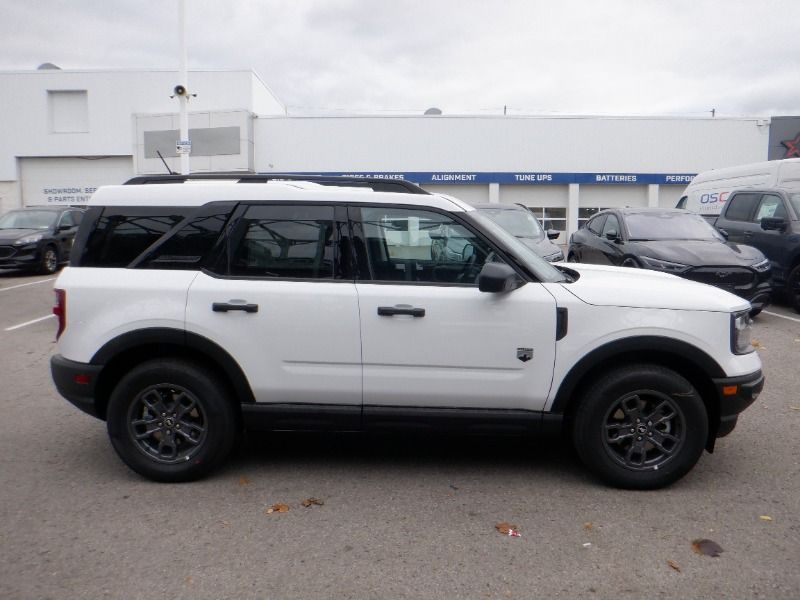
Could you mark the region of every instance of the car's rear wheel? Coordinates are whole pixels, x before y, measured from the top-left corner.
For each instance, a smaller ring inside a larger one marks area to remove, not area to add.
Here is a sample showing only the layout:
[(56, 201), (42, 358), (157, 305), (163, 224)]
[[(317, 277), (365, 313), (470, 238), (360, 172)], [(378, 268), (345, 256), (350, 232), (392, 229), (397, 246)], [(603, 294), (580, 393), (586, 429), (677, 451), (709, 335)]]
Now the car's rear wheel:
[(58, 253), (56, 248), (48, 245), (42, 251), (39, 266), (39, 271), (44, 274), (52, 274), (57, 270), (59, 261)]
[(576, 256), (574, 253), (570, 252), (567, 257), (567, 262), (573, 263), (577, 263), (578, 261)]
[(683, 476), (695, 465), (703, 451), (708, 433), (708, 416), (701, 398), (690, 382), (674, 371), (655, 365), (634, 365), (614, 370), (590, 383), (574, 415), (573, 441), (579, 457), (595, 475), (614, 486), (632, 489), (654, 489), (670, 484)]
[(120, 457), (131, 469), (152, 480), (166, 482), (190, 481), (203, 477), (223, 462), (233, 448), (238, 433), (237, 414), (226, 386), (212, 373), (191, 362), (177, 359), (165, 359), (146, 362), (134, 368), (122, 378), (112, 393), (107, 410), (107, 427), (112, 444)]

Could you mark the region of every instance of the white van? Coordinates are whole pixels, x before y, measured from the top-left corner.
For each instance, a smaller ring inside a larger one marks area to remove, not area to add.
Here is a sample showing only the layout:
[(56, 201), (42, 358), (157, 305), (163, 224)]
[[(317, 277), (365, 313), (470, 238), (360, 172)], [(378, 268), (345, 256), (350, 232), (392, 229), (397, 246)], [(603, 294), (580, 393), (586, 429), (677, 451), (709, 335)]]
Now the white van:
[(800, 184), (800, 158), (787, 159), (759, 162), (705, 171), (695, 176), (682, 195), (675, 208), (689, 209), (708, 218), (719, 216), (727, 198), (734, 189), (753, 187), (795, 186)]

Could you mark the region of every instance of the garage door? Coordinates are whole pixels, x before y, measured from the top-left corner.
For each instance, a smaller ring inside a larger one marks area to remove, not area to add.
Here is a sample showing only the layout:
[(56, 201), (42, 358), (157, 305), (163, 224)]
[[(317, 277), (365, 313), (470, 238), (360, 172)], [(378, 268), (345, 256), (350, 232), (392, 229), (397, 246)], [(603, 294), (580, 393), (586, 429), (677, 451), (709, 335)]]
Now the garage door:
[(21, 196), (23, 206), (64, 204), (71, 205), (81, 205), (87, 202), (91, 194), (98, 186), (122, 183), (133, 176), (133, 165), (131, 156), (116, 156), (112, 157), (70, 157), (48, 158), (19, 158), (20, 172)]

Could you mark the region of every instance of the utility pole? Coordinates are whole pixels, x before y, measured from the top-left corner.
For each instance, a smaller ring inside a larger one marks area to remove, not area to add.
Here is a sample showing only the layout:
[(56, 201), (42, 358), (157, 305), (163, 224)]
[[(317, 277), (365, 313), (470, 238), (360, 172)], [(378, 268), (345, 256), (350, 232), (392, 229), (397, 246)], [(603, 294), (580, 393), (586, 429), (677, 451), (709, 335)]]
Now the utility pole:
[(178, 150), (180, 158), (180, 174), (190, 174), (190, 160), (191, 144), (189, 137), (188, 105), (189, 95), (187, 63), (187, 52), (185, 31), (186, 27), (186, 21), (185, 0), (179, 0), (178, 6), (180, 55), (179, 84), (174, 88), (179, 101), (180, 127)]

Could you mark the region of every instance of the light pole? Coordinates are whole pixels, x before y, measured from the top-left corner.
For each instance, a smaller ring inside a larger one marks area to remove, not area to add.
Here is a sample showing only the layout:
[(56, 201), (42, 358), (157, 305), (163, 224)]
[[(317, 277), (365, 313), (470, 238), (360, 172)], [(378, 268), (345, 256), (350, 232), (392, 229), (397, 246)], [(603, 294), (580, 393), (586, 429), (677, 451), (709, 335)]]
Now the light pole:
[(188, 104), (189, 96), (187, 62), (187, 53), (185, 29), (186, 23), (185, 0), (179, 0), (178, 6), (180, 55), (179, 82), (175, 89), (175, 94), (178, 98), (179, 104), (180, 125), (179, 140), (177, 147), (177, 151), (180, 157), (180, 174), (190, 174), (190, 160), (191, 144), (189, 137)]

